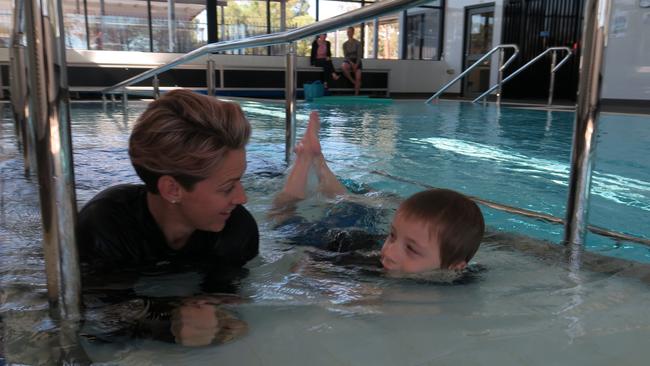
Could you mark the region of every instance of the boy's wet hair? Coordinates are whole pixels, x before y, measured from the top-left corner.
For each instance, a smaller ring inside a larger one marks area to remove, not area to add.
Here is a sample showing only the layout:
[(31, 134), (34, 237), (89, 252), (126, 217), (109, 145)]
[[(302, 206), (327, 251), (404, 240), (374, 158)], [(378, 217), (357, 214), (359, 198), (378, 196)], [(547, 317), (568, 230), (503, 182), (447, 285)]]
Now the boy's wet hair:
[(420, 220), (429, 225), (429, 232), (430, 238), (435, 238), (439, 241), (440, 247), (441, 268), (446, 269), (455, 264), (464, 261), (468, 263), (477, 251), (483, 236), (485, 228), (484, 220), (481, 210), (475, 202), (462, 194), (449, 189), (432, 189), (413, 194), (400, 205), (398, 212), (406, 218)]

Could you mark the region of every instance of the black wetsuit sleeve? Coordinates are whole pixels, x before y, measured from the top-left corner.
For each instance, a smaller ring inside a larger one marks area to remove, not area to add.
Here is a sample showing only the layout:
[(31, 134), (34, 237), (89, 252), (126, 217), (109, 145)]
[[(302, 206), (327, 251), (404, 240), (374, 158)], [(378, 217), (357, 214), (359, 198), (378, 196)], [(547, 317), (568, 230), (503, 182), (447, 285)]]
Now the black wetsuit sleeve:
[(117, 265), (121, 267), (135, 264), (139, 257), (137, 239), (132, 234), (141, 224), (135, 222), (114, 207), (98, 203), (83, 208), (78, 217), (77, 232), (78, 249), (81, 261), (89, 265), (96, 270), (102, 270)]

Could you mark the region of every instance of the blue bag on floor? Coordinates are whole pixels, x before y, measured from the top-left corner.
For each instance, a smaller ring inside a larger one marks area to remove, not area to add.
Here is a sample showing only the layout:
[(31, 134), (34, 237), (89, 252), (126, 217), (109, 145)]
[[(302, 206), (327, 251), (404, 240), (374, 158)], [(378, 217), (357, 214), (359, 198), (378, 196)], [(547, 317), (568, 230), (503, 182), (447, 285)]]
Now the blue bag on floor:
[(311, 101), (315, 98), (324, 96), (324, 87), (321, 81), (317, 80), (312, 83), (307, 83), (303, 84), (304, 96), (306, 101)]

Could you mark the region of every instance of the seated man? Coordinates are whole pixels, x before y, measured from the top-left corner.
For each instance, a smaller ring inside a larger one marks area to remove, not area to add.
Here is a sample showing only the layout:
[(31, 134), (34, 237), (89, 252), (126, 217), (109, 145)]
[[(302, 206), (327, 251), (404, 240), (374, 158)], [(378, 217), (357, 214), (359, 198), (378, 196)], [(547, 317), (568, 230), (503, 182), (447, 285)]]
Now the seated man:
[[(345, 76), (354, 86), (355, 95), (359, 95), (361, 83), (361, 75), (363, 51), (361, 43), (354, 38), (355, 27), (348, 27), (347, 32), (348, 40), (343, 43), (344, 60), (342, 65), (342, 69)], [(354, 75), (354, 78), (351, 76)]]

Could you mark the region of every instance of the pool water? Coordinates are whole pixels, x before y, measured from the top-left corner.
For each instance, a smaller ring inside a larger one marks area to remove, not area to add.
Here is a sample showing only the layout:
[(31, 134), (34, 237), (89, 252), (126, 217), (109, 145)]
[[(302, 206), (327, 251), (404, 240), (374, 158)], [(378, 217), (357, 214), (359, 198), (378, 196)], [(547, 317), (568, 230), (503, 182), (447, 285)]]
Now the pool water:
[[(305, 262), (304, 248), (289, 247), (265, 216), (273, 195), (282, 185), (284, 146), (284, 104), (241, 101), (254, 129), (248, 152), (248, 172), (243, 181), (249, 196), (248, 209), (255, 214), (261, 229), (261, 254), (248, 265), (251, 271), (241, 285), (241, 296), (248, 301), (233, 309), (249, 325), (249, 333), (241, 339), (220, 346), (192, 349), (147, 339), (104, 343), (81, 337), (76, 345), (92, 362), (125, 365), (157, 364), (328, 365), (372, 364), (387, 365), (463, 364), (468, 365), (574, 364), (581, 365), (643, 365), (649, 356), (650, 317), (647, 273), (650, 249), (589, 234), (587, 244), (590, 252), (614, 257), (610, 261), (599, 258), (582, 267), (562, 261), (561, 246), (532, 241), (537, 250), (522, 249), (529, 239), (508, 235), (483, 245), (474, 260), (485, 269), (467, 284), (451, 286), (427, 281), (368, 276), (346, 268), (326, 268), (311, 272), (295, 272), (296, 263)], [(361, 186), (405, 197), (423, 187), (390, 178), (394, 176), (433, 186), (449, 188), (496, 202), (563, 217), (566, 199), (573, 114), (445, 102), (434, 105), (402, 101), (383, 105), (298, 105), (299, 136), (313, 107), (322, 117), (321, 144), (331, 167), (349, 186)], [(22, 177), (22, 159), (17, 149), (8, 105), (4, 105), (0, 133), (0, 356), (7, 363), (36, 364), (55, 363), (68, 348), (61, 346), (61, 328), (47, 316), (37, 185), (34, 180)], [(604, 114), (600, 122), (589, 219), (591, 224), (646, 238), (650, 237), (650, 161), (650, 117)], [(74, 158), (79, 206), (110, 184), (138, 181), (130, 165), (126, 147), (131, 126), (146, 104), (131, 102), (126, 114), (120, 104), (72, 103)], [(557, 244), (562, 236), (562, 227), (483, 208), (490, 231), (513, 233)], [(139, 293), (151, 296), (192, 296), (196, 291), (197, 275), (191, 273), (154, 279), (143, 277), (136, 286)]]

